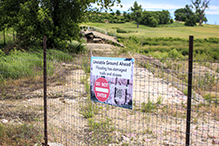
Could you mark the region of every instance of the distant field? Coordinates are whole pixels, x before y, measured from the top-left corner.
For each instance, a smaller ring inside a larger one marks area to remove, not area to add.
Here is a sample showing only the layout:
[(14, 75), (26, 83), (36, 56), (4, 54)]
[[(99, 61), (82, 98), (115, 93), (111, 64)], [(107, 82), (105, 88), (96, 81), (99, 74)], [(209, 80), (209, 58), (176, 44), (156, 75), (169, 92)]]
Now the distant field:
[(195, 39), (196, 38), (200, 38), (202, 39), (212, 37), (219, 37), (219, 25), (209, 25), (205, 24), (201, 27), (197, 26), (193, 27), (187, 27), (182, 24), (184, 23), (175, 23), (167, 25), (163, 25), (155, 28), (142, 25), (138, 28), (135, 22), (129, 22), (122, 24), (101, 23), (93, 23), (87, 22), (89, 23), (84, 23), (80, 25), (88, 26), (92, 26), (96, 27), (112, 32), (116, 32), (116, 29), (112, 29), (116, 27), (123, 29), (127, 31), (134, 31), (131, 33), (117, 33), (117, 35), (124, 37), (134, 36), (141, 37), (171, 37), (175, 38), (177, 37), (187, 39), (189, 38), (189, 35), (193, 35)]

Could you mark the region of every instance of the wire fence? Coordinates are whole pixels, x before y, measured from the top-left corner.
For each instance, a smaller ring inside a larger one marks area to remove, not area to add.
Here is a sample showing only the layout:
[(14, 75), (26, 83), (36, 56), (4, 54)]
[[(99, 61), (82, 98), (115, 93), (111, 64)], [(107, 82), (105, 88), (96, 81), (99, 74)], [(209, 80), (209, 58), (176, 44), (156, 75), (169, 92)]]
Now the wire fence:
[[(1, 139), (0, 144), (15, 145), (33, 145), (36, 143), (40, 144), (47, 139), (44, 134), (45, 118), (44, 107), (44, 102), (47, 102), (46, 108), (47, 112), (46, 130), (48, 137), (48, 142), (55, 142), (66, 146), (75, 145), (162, 145), (210, 145), (219, 144), (219, 115), (218, 111), (219, 97), (218, 70), (219, 66), (218, 62), (206, 62), (189, 59), (188, 60), (174, 59), (154, 59), (153, 57), (136, 54), (134, 55), (135, 61), (133, 91), (133, 110), (92, 102), (90, 98), (90, 56), (88, 52), (83, 55), (63, 54), (53, 51), (48, 50), (46, 54), (46, 61), (47, 67), (43, 66), (43, 52), (36, 52), (31, 54), (35, 56), (25, 60), (25, 52), (12, 52), (16, 55), (21, 55), (22, 58), (15, 57), (10, 59), (1, 57), (1, 90), (0, 111), (1, 128), (5, 128), (6, 134), (0, 132), (3, 135)], [(6, 63), (11, 61), (18, 62), (14, 65), (10, 65)], [(189, 62), (192, 63), (192, 73), (189, 69)], [(189, 84), (189, 78), (193, 80), (191, 86)], [(188, 99), (191, 99), (191, 105), (188, 106)], [(46, 75), (46, 84), (45, 85), (43, 80)], [(104, 52), (99, 56), (105, 56)], [(46, 74), (42, 72), (46, 68)], [(188, 112), (191, 113), (188, 120)], [(45, 92), (47, 97), (45, 101), (45, 99)], [(11, 141), (7, 140), (12, 137)], [(46, 85), (46, 89), (42, 87)]]

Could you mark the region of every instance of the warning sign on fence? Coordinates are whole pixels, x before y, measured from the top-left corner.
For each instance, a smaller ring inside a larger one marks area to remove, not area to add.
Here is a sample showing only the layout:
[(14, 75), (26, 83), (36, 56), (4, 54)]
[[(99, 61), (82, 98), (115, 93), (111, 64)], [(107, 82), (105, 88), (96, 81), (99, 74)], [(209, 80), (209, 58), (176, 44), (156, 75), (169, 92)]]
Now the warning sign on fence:
[(90, 76), (91, 94), (91, 100), (93, 101), (121, 107), (126, 108), (132, 109), (133, 93), (133, 86), (134, 64), (134, 59), (132, 58), (118, 58), (96, 57), (91, 57), (91, 72)]

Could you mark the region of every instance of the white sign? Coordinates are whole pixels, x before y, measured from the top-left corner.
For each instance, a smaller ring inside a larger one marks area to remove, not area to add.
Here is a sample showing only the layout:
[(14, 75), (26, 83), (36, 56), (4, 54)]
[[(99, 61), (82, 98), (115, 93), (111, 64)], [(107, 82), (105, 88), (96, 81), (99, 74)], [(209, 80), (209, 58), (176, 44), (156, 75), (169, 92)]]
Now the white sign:
[[(94, 101), (116, 106), (120, 106), (120, 107), (132, 109), (133, 91), (133, 86), (134, 64), (134, 59), (132, 58), (117, 58), (97, 57), (91, 57), (91, 71), (90, 75), (91, 95), (91, 100)], [(105, 84), (107, 85), (105, 88)]]

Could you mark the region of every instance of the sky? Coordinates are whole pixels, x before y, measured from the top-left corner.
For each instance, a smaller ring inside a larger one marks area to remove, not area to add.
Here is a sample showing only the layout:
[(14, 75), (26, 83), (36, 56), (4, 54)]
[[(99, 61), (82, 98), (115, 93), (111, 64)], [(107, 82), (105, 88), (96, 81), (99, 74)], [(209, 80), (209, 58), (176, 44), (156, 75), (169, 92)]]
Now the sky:
[[(174, 12), (176, 9), (183, 8), (188, 4), (188, 5), (192, 4), (191, 0), (125, 0), (121, 0), (121, 4), (124, 6), (122, 8), (118, 7), (113, 7), (113, 10), (120, 10), (121, 12), (126, 11), (133, 5), (135, 1), (140, 5), (142, 5), (143, 10), (152, 11), (169, 10), (170, 13), (172, 18), (174, 19)], [(208, 20), (207, 24), (215, 24), (219, 25), (219, 0), (210, 0), (209, 7), (210, 8), (206, 9), (205, 14)]]

